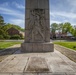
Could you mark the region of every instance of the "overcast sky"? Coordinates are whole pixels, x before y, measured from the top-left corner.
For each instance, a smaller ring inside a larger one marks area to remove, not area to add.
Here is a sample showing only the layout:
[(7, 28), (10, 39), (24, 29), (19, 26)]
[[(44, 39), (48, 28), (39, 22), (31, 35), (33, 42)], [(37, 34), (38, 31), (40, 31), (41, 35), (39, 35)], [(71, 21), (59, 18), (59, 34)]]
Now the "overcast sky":
[[(58, 23), (70, 22), (72, 25), (76, 25), (76, 0), (50, 0), (50, 24), (55, 22)], [(25, 0), (0, 0), (0, 14), (3, 16), (6, 23), (12, 23), (20, 26), (24, 28), (24, 20), (25, 16), (24, 18), (25, 10)]]

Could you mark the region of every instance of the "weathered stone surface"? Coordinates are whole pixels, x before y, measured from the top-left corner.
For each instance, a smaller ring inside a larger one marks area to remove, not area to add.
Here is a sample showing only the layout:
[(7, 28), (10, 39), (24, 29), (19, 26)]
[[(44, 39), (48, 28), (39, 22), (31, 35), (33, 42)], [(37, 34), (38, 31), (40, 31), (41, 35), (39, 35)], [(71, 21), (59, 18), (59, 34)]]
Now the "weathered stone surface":
[(22, 52), (53, 52), (54, 48), (52, 43), (23, 43), (22, 46)]
[[(45, 52), (39, 53), (20, 53), (22, 54), (19, 53), (20, 49), (18, 52), (15, 52), (16, 54), (11, 55), (6, 58), (0, 62), (0, 75), (76, 75), (76, 63), (72, 61), (58, 51), (56, 50), (53, 52), (47, 52), (43, 53)], [(33, 72), (32, 70), (32, 72), (28, 72), (28, 70), (27, 69), (30, 64), (34, 64), (30, 66), (33, 67), (35, 67), (33, 65), (37, 66), (35, 68), (38, 66), (40, 67), (37, 67), (41, 69), (45, 72), (44, 73), (40, 72), (39, 73), (37, 69), (37, 72)], [(49, 72), (45, 71), (44, 70), (45, 66), (47, 68), (49, 68)]]
[(26, 24), (25, 29), (25, 42), (21, 45), (22, 51), (27, 52), (33, 52), (31, 51), (36, 52), (37, 52), (40, 51), (38, 52), (45, 51), (52, 51), (53, 52), (54, 51), (53, 46), (54, 48), (53, 44), (49, 43), (50, 41), (50, 29), (49, 14), (49, 0), (31, 0), (33, 1), (29, 0), (26, 0), (26, 11), (25, 24), (26, 22), (25, 26)]
[[(24, 41), (27, 42), (25, 41), (32, 42), (49, 42), (50, 40), (50, 35), (49, 37), (50, 33), (50, 29), (49, 14), (49, 0), (36, 0), (30, 1), (32, 0), (26, 0), (26, 17), (25, 20), (26, 20), (25, 24), (26, 22), (25, 31), (26, 29), (25, 36), (26, 34), (25, 38), (26, 38), (28, 37), (29, 38)], [(48, 39), (46, 39), (46, 34), (49, 34), (47, 35)]]
[(25, 72), (49, 72), (49, 69), (46, 62), (45, 58), (37, 57), (31, 57), (31, 59), (29, 61), (27, 68), (26, 67)]

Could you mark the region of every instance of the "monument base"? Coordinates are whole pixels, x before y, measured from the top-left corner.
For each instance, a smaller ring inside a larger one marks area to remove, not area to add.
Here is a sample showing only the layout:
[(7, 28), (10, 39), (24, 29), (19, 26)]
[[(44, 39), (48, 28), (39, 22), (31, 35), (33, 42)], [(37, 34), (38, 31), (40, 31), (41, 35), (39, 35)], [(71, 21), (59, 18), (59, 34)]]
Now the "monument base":
[(21, 52), (53, 52), (54, 50), (54, 44), (49, 42), (45, 43), (22, 43), (21, 46)]

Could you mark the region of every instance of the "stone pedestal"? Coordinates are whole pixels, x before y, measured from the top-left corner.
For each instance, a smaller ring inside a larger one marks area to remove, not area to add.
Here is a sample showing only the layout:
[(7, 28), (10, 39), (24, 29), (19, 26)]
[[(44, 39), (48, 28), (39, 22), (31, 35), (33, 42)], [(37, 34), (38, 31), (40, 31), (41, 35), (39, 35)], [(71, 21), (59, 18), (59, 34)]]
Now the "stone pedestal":
[(22, 46), (22, 52), (53, 52), (54, 48), (53, 50), (54, 46), (52, 43), (23, 43)]
[(25, 23), (25, 39), (24, 43), (22, 43), (21, 47), (21, 51), (24, 52), (40, 52), (44, 51), (42, 52), (49, 51), (53, 52), (54, 51), (54, 47), (52, 43), (50, 43), (50, 27), (49, 16), (50, 18), (49, 13), (49, 0), (26, 0), (26, 8)]

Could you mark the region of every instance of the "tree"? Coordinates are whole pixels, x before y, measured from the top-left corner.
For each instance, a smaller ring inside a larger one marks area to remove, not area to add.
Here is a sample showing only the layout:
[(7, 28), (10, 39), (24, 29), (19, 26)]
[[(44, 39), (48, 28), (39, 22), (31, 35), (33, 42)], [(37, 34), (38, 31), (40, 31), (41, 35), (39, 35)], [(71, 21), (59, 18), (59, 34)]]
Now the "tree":
[(75, 38), (76, 36), (76, 26), (74, 26), (74, 29), (73, 34)]
[(62, 34), (63, 33), (71, 32), (71, 28), (72, 28), (71, 24), (68, 22), (64, 23), (62, 30)]
[(18, 30), (23, 31), (25, 30), (19, 26), (13, 24), (7, 23), (7, 24), (3, 26), (3, 30), (7, 31), (8, 29), (12, 27)]
[(2, 26), (6, 23), (4, 23), (4, 19), (0, 14), (0, 26)]
[(0, 30), (0, 39), (4, 39), (5, 32), (1, 29)]
[(4, 39), (3, 35), (0, 35), (0, 40)]
[(59, 23), (58, 26), (58, 32), (61, 32), (62, 33), (63, 26), (64, 24), (63, 23)]
[(51, 26), (51, 31), (53, 38), (56, 38), (56, 34), (55, 33), (58, 28), (58, 24), (56, 23), (52, 23)]
[(59, 35), (58, 37), (61, 38), (61, 35), (64, 23), (63, 25), (63, 23), (59, 23), (58, 26), (58, 30), (57, 28)]
[(51, 32), (54, 33), (55, 33), (58, 28), (58, 24), (56, 23), (52, 23), (51, 26)]
[(76, 37), (76, 28), (74, 32), (74, 37)]
[(0, 35), (5, 35), (5, 33), (1, 28), (0, 31)]
[(3, 38), (4, 39), (9, 39), (10, 37), (7, 32), (2, 29), (0, 29), (0, 36), (1, 34), (0, 38), (1, 36), (0, 40), (1, 39)]

